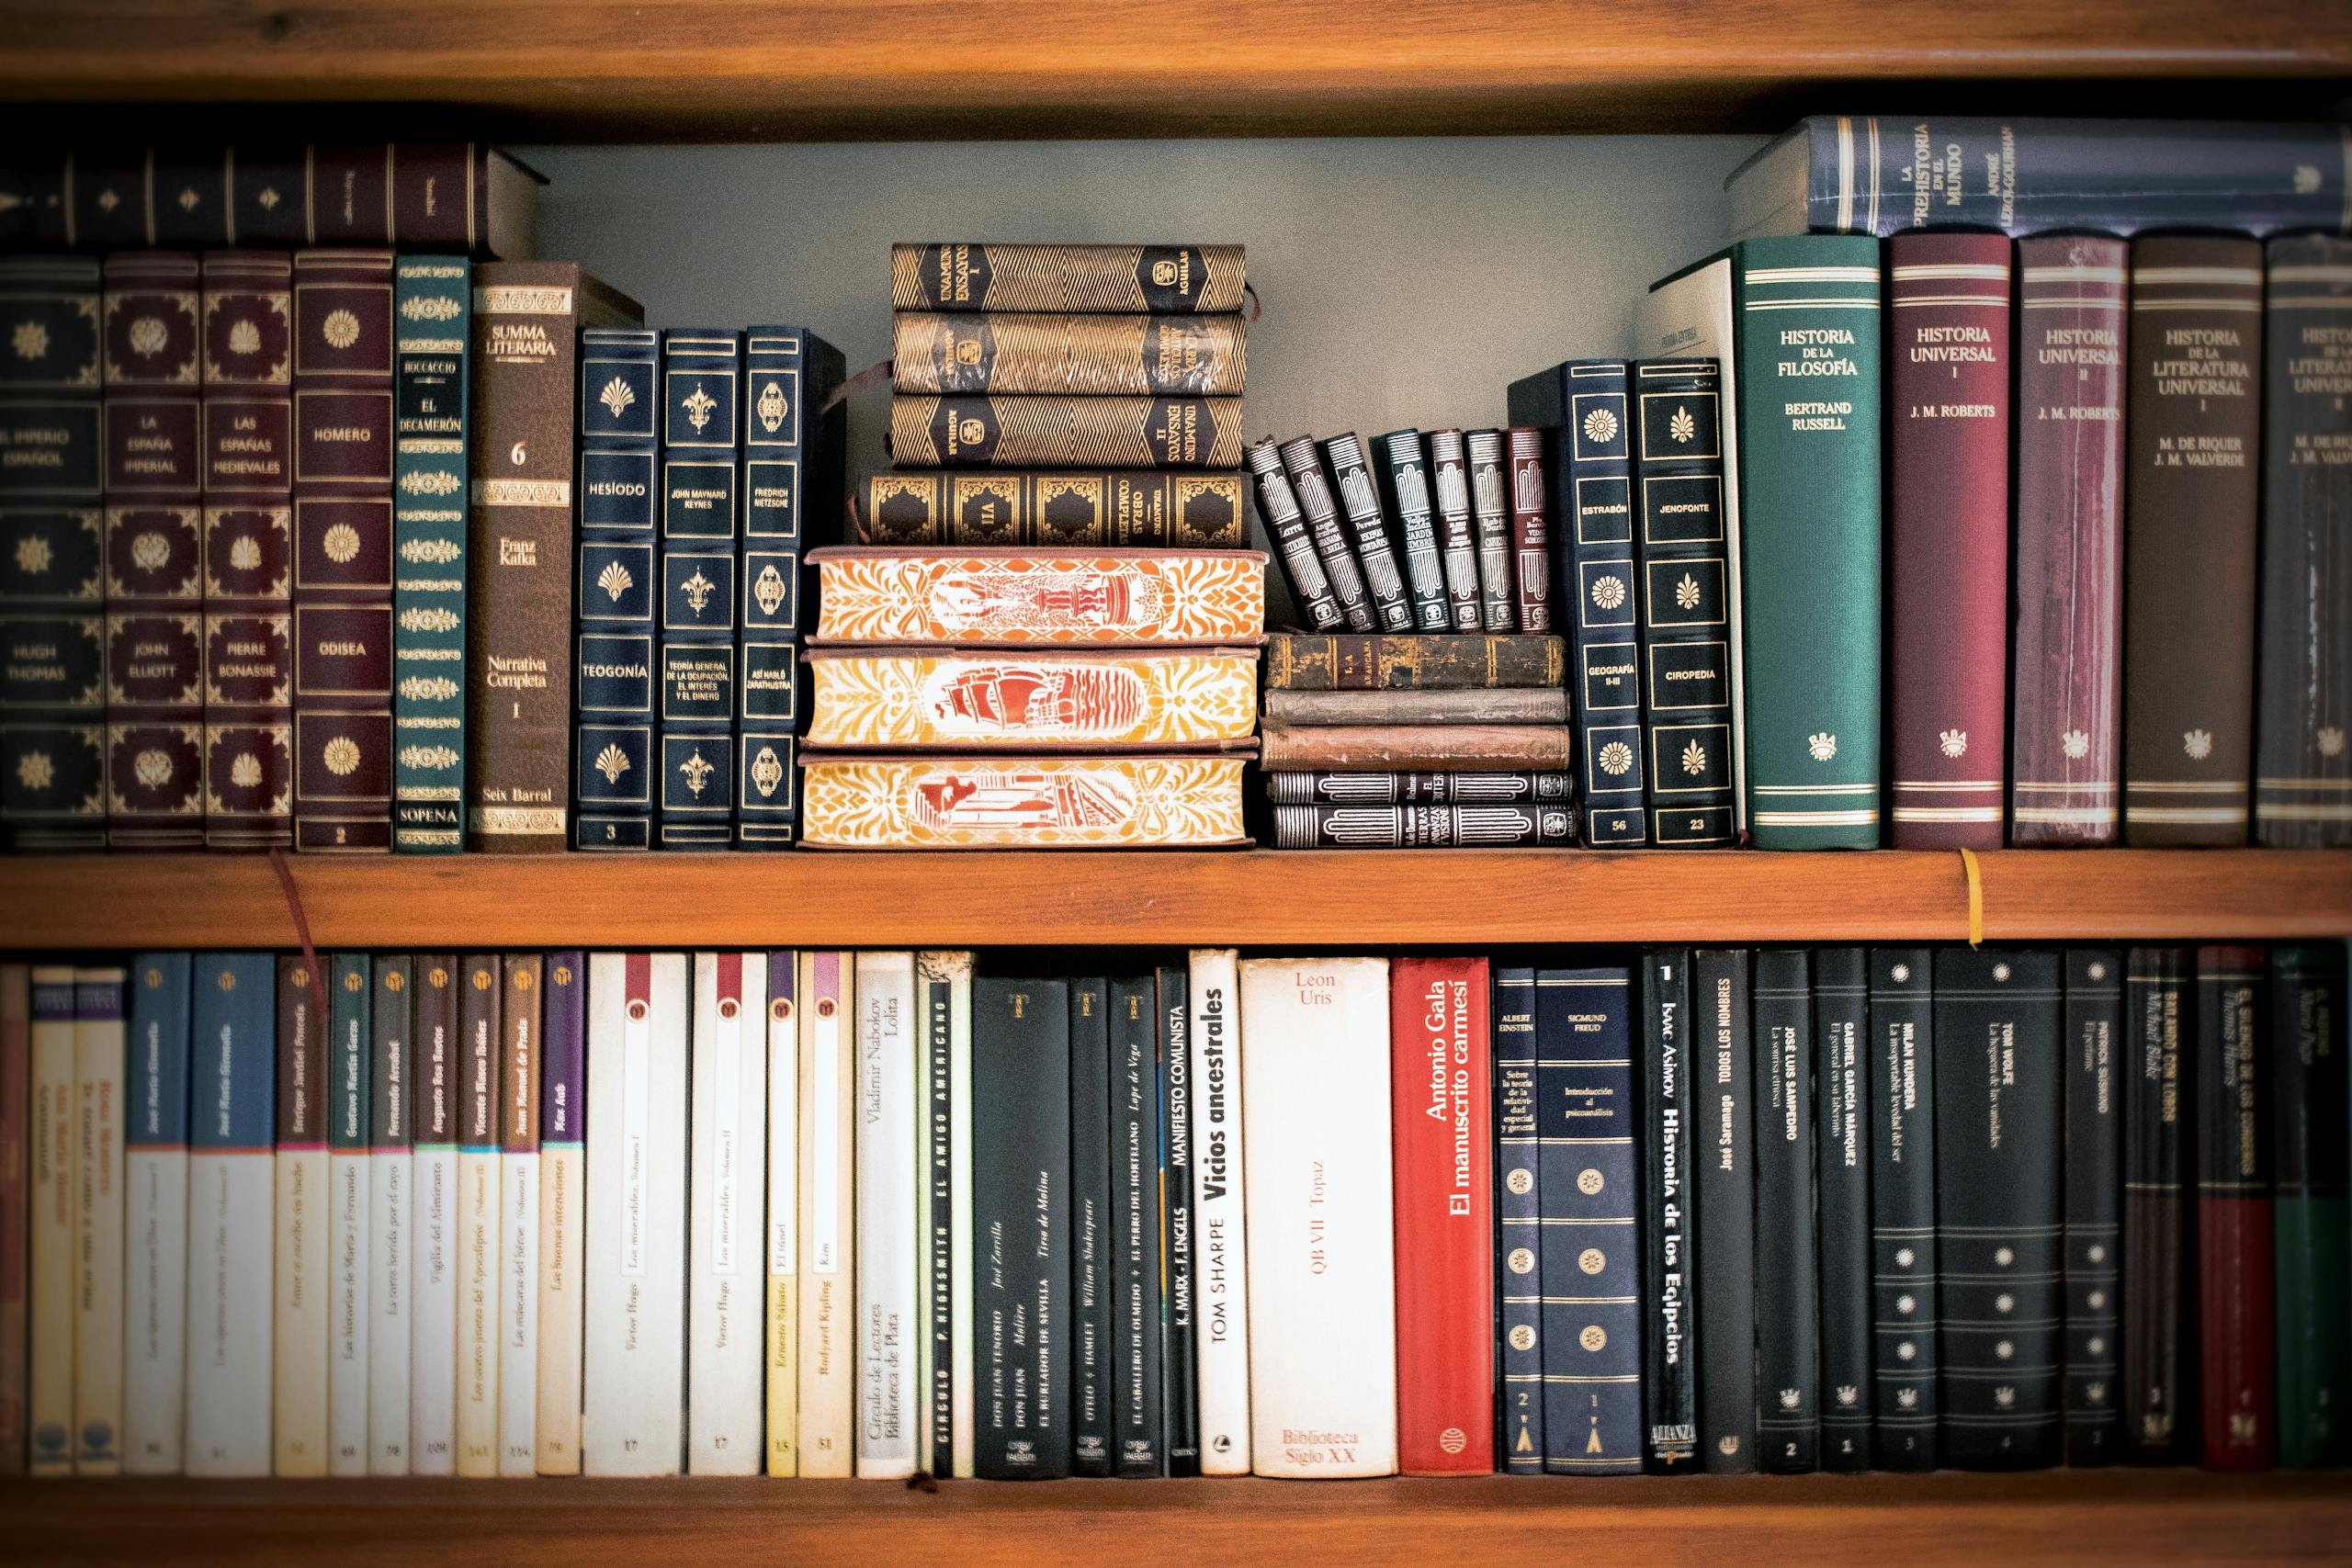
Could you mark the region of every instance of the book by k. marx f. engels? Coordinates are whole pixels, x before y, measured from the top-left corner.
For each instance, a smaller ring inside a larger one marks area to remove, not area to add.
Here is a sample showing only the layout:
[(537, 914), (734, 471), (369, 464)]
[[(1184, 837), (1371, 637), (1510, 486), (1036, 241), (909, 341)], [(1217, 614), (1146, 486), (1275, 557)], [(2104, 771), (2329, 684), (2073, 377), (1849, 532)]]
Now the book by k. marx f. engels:
[(2124, 1075), (2122, 1080), (2122, 1352), (2123, 1435), (2128, 1458), (2142, 1463), (2171, 1463), (2181, 1454), (2188, 1438), (2188, 1382), (2193, 1373), (2187, 1301), (2193, 1254), (2187, 1190), (2197, 1018), (2190, 983), (2191, 950), (2170, 947), (2131, 948), (2126, 958)]

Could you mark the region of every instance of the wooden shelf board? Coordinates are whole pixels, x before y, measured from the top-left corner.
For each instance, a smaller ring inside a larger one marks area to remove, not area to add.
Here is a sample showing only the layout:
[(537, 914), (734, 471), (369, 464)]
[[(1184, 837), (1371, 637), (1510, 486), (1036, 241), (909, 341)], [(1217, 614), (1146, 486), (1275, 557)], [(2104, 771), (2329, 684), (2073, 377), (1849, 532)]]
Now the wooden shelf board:
[[(1919, 0), (1893, 14), (1876, 0), (1741, 0), (1726, 6), (1665, 0), (1494, 0), (1444, 6), (1416, 0), (1312, 0), (1271, 7), (1250, 0), (1193, 0), (1175, 13), (1148, 0), (731, 0), (649, 9), (638, 0), (16, 0), (0, 10), (0, 97), (16, 104), (143, 103), (388, 105), (462, 110), (499, 132), (741, 138), (1466, 132), (1776, 128), (1801, 107), (1986, 107), (1988, 88), (2015, 104), (2017, 84), (2067, 84), (2031, 112), (2084, 113), (2115, 107), (2100, 87), (2200, 77), (2196, 111), (2213, 113), (2229, 83), (2302, 83), (2300, 96), (2239, 95), (2237, 109), (2275, 114), (2323, 105), (2352, 65), (2352, 35), (2330, 0)], [(2181, 112), (2173, 96), (2148, 95), (2155, 112)]]
[(1027, 1564), (1201, 1560), (1385, 1562), (1548, 1560), (1734, 1562), (1756, 1567), (1852, 1560), (1905, 1563), (2164, 1562), (2337, 1558), (2352, 1533), (2352, 1491), (2341, 1473), (2219, 1476), (2190, 1471), (2107, 1470), (2025, 1473), (1720, 1478), (1509, 1478), (1303, 1483), (1248, 1480), (945, 1484), (930, 1494), (895, 1483), (699, 1478), (634, 1481), (12, 1482), (0, 1484), (0, 1511), (16, 1561), (93, 1563), (408, 1563), (458, 1550), (466, 1560), (582, 1565), (663, 1561)]
[[(1967, 937), (1967, 884), (1957, 854), (1894, 852), (1804, 854), (1563, 852), (1121, 852), (857, 854), (809, 851), (780, 854), (288, 858), (314, 941), (322, 947), (816, 945), (885, 947), (1216, 943), (1320, 948), (1648, 942), (1957, 941)], [(2013, 852), (1980, 856), (1985, 937), (2010, 941), (2326, 938), (2352, 933), (2352, 852)], [(279, 881), (266, 857), (179, 855), (30, 858), (0, 863), (0, 950), (291, 947), (297, 936)]]

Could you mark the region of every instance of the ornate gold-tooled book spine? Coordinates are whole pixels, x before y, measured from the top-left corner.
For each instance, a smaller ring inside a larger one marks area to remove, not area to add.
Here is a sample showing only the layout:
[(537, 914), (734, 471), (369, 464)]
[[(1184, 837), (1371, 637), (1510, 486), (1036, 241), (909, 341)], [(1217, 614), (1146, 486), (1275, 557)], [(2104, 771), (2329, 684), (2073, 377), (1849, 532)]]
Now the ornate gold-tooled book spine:
[(811, 553), (820, 585), (818, 642), (898, 646), (947, 643), (968, 646), (1233, 645), (1257, 643), (1262, 634), (1264, 554), (1253, 551), (995, 551), (901, 548), (824, 548)]
[(971, 310), (1007, 312), (1134, 313), (1216, 313), (1239, 310), (1245, 290), (1244, 250), (1240, 245), (1163, 246), (1043, 244), (899, 243), (892, 248), (892, 307), (899, 310)]
[(1026, 650), (1019, 652), (819, 649), (810, 656), (815, 698), (807, 744), (826, 748), (867, 749), (949, 746), (980, 749), (1208, 748), (1247, 743), (1255, 731), (1257, 652), (1253, 648), (1174, 650)]
[(1566, 643), (1561, 637), (1526, 634), (1320, 636), (1281, 633), (1270, 638), (1267, 651), (1268, 688), (1295, 691), (1363, 691), (1560, 687), (1566, 668)]
[(1244, 842), (1240, 786), (1245, 758), (1235, 756), (979, 758), (965, 755), (871, 759), (811, 755), (805, 760), (802, 841), (808, 846), (849, 848), (942, 848), (1220, 845)]
[(1012, 468), (1054, 465), (1212, 469), (1238, 468), (1242, 457), (1242, 402), (1237, 398), (899, 396), (893, 400), (889, 442), (894, 463), (904, 467)]
[(1149, 470), (1036, 471), (933, 470), (875, 474), (866, 481), (865, 541), (878, 545), (955, 545), (988, 547), (1238, 548), (1245, 542), (1241, 478), (1238, 474), (1159, 472)]
[(1239, 395), (1246, 378), (1246, 328), (1243, 315), (1190, 317), (909, 313), (894, 317), (893, 379), (896, 390), (908, 393), (1003, 393), (1102, 395)]

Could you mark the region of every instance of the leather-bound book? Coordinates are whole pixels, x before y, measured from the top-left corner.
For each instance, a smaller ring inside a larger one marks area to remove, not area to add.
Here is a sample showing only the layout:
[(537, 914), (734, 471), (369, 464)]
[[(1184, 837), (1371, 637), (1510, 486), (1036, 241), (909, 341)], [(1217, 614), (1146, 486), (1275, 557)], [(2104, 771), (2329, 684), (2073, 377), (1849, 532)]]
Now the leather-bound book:
[(1464, 440), (1476, 536), (1483, 628), (1491, 633), (1510, 633), (1521, 629), (1517, 615), (1516, 563), (1508, 494), (1510, 472), (1501, 430), (1475, 430), (1465, 434)]
[(394, 757), (393, 847), (400, 852), (454, 853), (462, 849), (464, 763), (467, 412), (470, 267), (463, 258), (411, 256), (395, 263), (396, 347), (395, 402), (393, 726)]
[(1252, 446), (1245, 455), (1254, 484), (1259, 513), (1273, 541), (1293, 601), (1314, 631), (1331, 631), (1346, 624), (1330, 578), (1317, 554), (1292, 486), (1270, 439)]
[(936, 313), (909, 311), (893, 316), (893, 386), (900, 392), (1182, 396), (1238, 395), (1246, 379), (1246, 319), (1240, 312), (1198, 317), (1096, 314)]
[(2352, 844), (2352, 239), (2308, 235), (2273, 240), (2268, 246), (2261, 539), (2260, 630), (2254, 804), (2255, 832), (2260, 843), (2282, 848)]
[(1027, 468), (1055, 466), (1229, 470), (1239, 466), (1242, 454), (1242, 400), (1238, 398), (970, 394), (936, 396), (901, 394), (891, 402), (888, 445), (895, 465), (914, 468)]
[(2264, 1021), (2267, 998), (2267, 953), (2257, 947), (2208, 946), (2197, 954), (2197, 1230), (2202, 1465), (2211, 1471), (2267, 1470), (2275, 1462), (2277, 1406), (2269, 1038)]
[(2000, 848), (2005, 817), (2009, 495), (2011, 246), (2006, 236), (1921, 231), (1888, 241), (1887, 405), (1890, 693), (1891, 842), (1897, 848)]
[(2010, 839), (2018, 846), (2100, 845), (2114, 842), (2120, 823), (2124, 402), (2128, 247), (2122, 241), (2097, 236), (2042, 236), (2018, 242), (2018, 358), (2014, 423), (2016, 512)]
[(2125, 1067), (2122, 1082), (2122, 1372), (2124, 1438), (2128, 1457), (2141, 1463), (2172, 1463), (2182, 1456), (2192, 1408), (2193, 1352), (2189, 1343), (2193, 1239), (2185, 1189), (2189, 1168), (2188, 1121), (2197, 1021), (2189, 984), (2191, 954), (2186, 948), (2132, 948), (2126, 960)]
[[(1241, 475), (1139, 470), (932, 470), (876, 473), (866, 479), (863, 542), (880, 545), (1238, 548), (1245, 544)], [(747, 439), (747, 452), (759, 447), (764, 431), (754, 395), (754, 423)], [(1261, 508), (1279, 544), (1285, 536), (1272, 512)]]
[(1442, 635), (1313, 636), (1279, 633), (1268, 639), (1265, 682), (1270, 691), (1376, 691), (1561, 686), (1566, 649), (1561, 637), (1529, 635), (1461, 636)]
[(1272, 807), (1275, 849), (1563, 847), (1574, 844), (1574, 816), (1565, 804), (1526, 804), (1372, 806), (1317, 804)]
[(1557, 688), (1531, 688), (1322, 692), (1272, 691), (1265, 694), (1264, 716), (1297, 725), (1396, 725), (1411, 727), (1464, 724), (1520, 725), (1527, 724), (1565, 725), (1568, 720), (1567, 694)]
[(2125, 570), (2125, 840), (2134, 847), (2244, 844), (2247, 835), (2253, 721), (2258, 434), (2262, 384), (2262, 252), (2253, 240), (2220, 236), (2153, 235), (2132, 243)]
[(1244, 247), (1228, 244), (1158, 246), (1032, 243), (900, 243), (892, 247), (892, 308), (896, 310), (1181, 314), (1230, 312), (1242, 307), (1246, 284)]
[(1416, 627), (1424, 632), (1444, 632), (1452, 623), (1430, 482), (1428, 459), (1419, 431), (1409, 427), (1374, 437), (1379, 492), (1389, 513), (1396, 519)]
[(1281, 454), (1296, 487), (1306, 491), (1328, 471), (1356, 561), (1363, 569), (1374, 618), (1384, 631), (1411, 631), (1416, 626), (1414, 604), (1384, 516), (1379, 486), (1374, 481), (1359, 438), (1351, 432), (1315, 444), (1303, 439), (1285, 444)]
[(963, 646), (1143, 646), (1255, 643), (1263, 634), (1265, 556), (1256, 551), (935, 549), (877, 547), (826, 547), (811, 552), (819, 586), (816, 642), (889, 645), (953, 644)]
[[(1279, 542), (1291, 540), (1295, 533), (1303, 533), (1329, 585), (1339, 618), (1351, 633), (1372, 633), (1378, 624), (1364, 573), (1348, 543), (1335, 502), (1314, 456), (1311, 439), (1302, 437), (1278, 446), (1271, 437), (1251, 446), (1244, 456), (1261, 488), (1261, 509)], [(1298, 517), (1295, 525), (1284, 520), (1279, 498), (1270, 505), (1262, 501), (1265, 489), (1279, 480)], [(1285, 558), (1296, 551), (1295, 541), (1285, 545)]]
[(1517, 630), (1526, 633), (1547, 633), (1551, 628), (1550, 589), (1551, 578), (1547, 476), (1544, 466), (1542, 432), (1530, 427), (1513, 427), (1503, 432), (1507, 464)]
[(580, 376), (574, 694), (576, 707), (571, 798), (576, 809), (571, 842), (581, 851), (639, 852), (651, 848), (658, 769), (653, 739), (659, 668), (655, 649), (656, 607), (661, 598), (657, 558), (662, 498), (658, 452), (662, 403), (659, 387), (659, 333), (639, 327), (591, 327), (580, 333)]
[(1464, 434), (1459, 429), (1430, 431), (1425, 439), (1433, 494), (1433, 514), (1453, 629), (1460, 634), (1479, 631), (1481, 621), (1478, 570)]
[(1268, 772), (1328, 771), (1376, 771), (1489, 772), (1498, 770), (1565, 771), (1569, 765), (1571, 734), (1566, 727), (1540, 725), (1298, 725), (1271, 718), (1261, 726), (1261, 758)]
[(1268, 801), (1275, 806), (1337, 805), (1416, 806), (1419, 805), (1542, 804), (1566, 811), (1572, 795), (1573, 777), (1566, 773), (1510, 772), (1451, 773), (1428, 772), (1311, 772), (1268, 773), (1264, 779)]
[(656, 773), (660, 783), (656, 846), (664, 850), (722, 849), (730, 840), (735, 793), (733, 721), (736, 705), (736, 640), (742, 502), (741, 490), (741, 343), (732, 330), (672, 327), (663, 332), (662, 346), (661, 567), (657, 606), (659, 642)]

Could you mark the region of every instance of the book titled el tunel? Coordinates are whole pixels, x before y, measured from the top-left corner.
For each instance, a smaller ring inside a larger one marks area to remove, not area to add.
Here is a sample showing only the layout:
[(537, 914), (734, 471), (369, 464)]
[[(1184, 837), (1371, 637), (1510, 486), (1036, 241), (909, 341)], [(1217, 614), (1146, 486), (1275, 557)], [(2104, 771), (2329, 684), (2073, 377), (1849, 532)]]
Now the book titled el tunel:
[(973, 983), (975, 1311), (978, 1368), (976, 1473), (986, 1480), (1053, 1479), (1070, 1475), (1072, 1453), (1067, 1318), (1069, 1308), (1069, 988), (1067, 981), (1014, 979), (982, 976)]
[(401, 256), (394, 265), (395, 322), (393, 542), (393, 772), (392, 848), (399, 852), (451, 853), (463, 843), (466, 524), (468, 353), (471, 299), (469, 265), (458, 257)]
[(1632, 367), (1633, 416), (1637, 423), (1637, 548), (1642, 578), (1639, 669), (1647, 755), (1650, 840), (1659, 847), (1723, 848), (1736, 842), (1732, 595), (1724, 492), (1725, 457), (1719, 369), (1713, 360), (1642, 361)]
[(1871, 951), (1869, 981), (1871, 1283), (1874, 1354), (1873, 1466), (1900, 1472), (1932, 1471), (1938, 1464), (1940, 1397), (1937, 1214), (1936, 1032), (1932, 950), (1923, 947), (1881, 947)]
[(1236, 311), (1243, 303), (1246, 282), (1243, 246), (1225, 244), (1150, 245), (900, 243), (892, 246), (892, 310), (1010, 312), (1204, 314)]
[[(868, 478), (865, 493), (865, 542), (879, 545), (980, 546), (985, 547), (1240, 548), (1246, 542), (1240, 475), (1140, 469), (1057, 469), (980, 470), (933, 469), (879, 473)], [(1299, 559), (1285, 546), (1284, 558), (1295, 592), (1311, 600)], [(1260, 506), (1279, 543), (1285, 539), (1284, 527), (1261, 488)]]
[(580, 334), (580, 409), (574, 649), (573, 847), (589, 851), (639, 851), (651, 848), (654, 819), (657, 555), (662, 501), (658, 452), (662, 402), (658, 388), (659, 333), (636, 327), (587, 327)]

